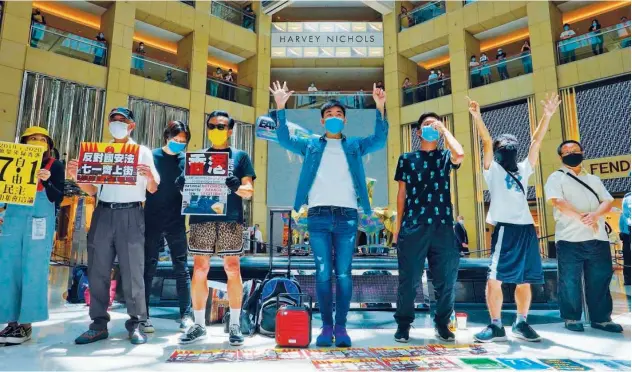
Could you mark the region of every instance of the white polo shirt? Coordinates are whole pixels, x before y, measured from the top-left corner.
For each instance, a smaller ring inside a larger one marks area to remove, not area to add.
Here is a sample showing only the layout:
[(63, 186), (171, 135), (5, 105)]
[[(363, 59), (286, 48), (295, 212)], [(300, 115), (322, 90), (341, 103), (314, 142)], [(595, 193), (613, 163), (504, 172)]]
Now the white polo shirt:
[[(145, 202), (146, 196), (147, 178), (143, 176), (137, 175), (137, 183), (134, 185), (94, 185), (98, 188), (97, 193), (97, 197), (99, 201), (111, 203)], [(150, 149), (140, 144), (139, 149), (139, 159), (138, 164), (148, 165), (150, 168), (156, 183), (160, 183), (160, 177), (155, 167), (152, 153)], [(137, 143), (130, 138), (126, 144), (135, 144)]]
[[(545, 195), (547, 201), (554, 199), (563, 199), (570, 203), (578, 212), (583, 213), (594, 212), (599, 207), (600, 203), (592, 192), (568, 175), (572, 170), (562, 166), (562, 172), (556, 171), (551, 174), (548, 179), (545, 186)], [(597, 233), (590, 227), (578, 220), (560, 212), (557, 208), (554, 208), (554, 216), (556, 223), (556, 228), (555, 241), (580, 242), (594, 240), (609, 241), (605, 226), (605, 220), (603, 217), (599, 219)], [(609, 193), (599, 178), (583, 170), (576, 177), (591, 187), (598, 195), (601, 201), (613, 200), (613, 198)]]

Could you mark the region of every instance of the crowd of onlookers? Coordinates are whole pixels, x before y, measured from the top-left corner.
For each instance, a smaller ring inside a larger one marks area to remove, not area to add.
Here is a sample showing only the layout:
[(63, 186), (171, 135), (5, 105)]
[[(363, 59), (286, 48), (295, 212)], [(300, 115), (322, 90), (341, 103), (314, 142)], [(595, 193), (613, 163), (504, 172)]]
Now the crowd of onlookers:
[(493, 82), (492, 73), (492, 67), (496, 70), (500, 80), (510, 79), (511, 76), (507, 65), (509, 61), (520, 60), (522, 65), (522, 71), (516, 69), (512, 69), (512, 73), (525, 74), (530, 74), (533, 70), (532, 63), (530, 42), (526, 39), (523, 44), (519, 55), (513, 56), (508, 59), (507, 55), (502, 48), (498, 48), (495, 56), (495, 60), (491, 61), (485, 52), (482, 52), (478, 60), (475, 55), (471, 56), (469, 64), (470, 70), (471, 84), (472, 88), (489, 84)]
[(235, 102), (236, 100), (236, 90), (235, 86), (237, 85), (236, 76), (230, 68), (226, 73), (218, 66), (213, 73), (209, 76), (207, 89), (207, 93), (212, 96)]
[(604, 32), (598, 19), (593, 19), (587, 33), (578, 36), (576, 31), (572, 29), (570, 24), (563, 24), (563, 30), (560, 35), (559, 50), (561, 64), (576, 61), (576, 50), (582, 47), (590, 45), (593, 55), (599, 55), (604, 53), (604, 36), (608, 35), (609, 38), (613, 39), (613, 43), (609, 43), (609, 47), (620, 48), (625, 48), (630, 47), (630, 22), (626, 16), (622, 16), (619, 23), (613, 28), (609, 31)]
[(449, 75), (440, 69), (435, 70), (431, 70), (427, 80), (413, 84), (407, 76), (402, 85), (404, 100), (404, 105), (427, 100), (443, 96), (450, 93)]
[(400, 9), (400, 31), (418, 24), (422, 23), (445, 13), (445, 5), (444, 1), (434, 1), (436, 2), (426, 3), (414, 8), (409, 12), (407, 8), (402, 5)]

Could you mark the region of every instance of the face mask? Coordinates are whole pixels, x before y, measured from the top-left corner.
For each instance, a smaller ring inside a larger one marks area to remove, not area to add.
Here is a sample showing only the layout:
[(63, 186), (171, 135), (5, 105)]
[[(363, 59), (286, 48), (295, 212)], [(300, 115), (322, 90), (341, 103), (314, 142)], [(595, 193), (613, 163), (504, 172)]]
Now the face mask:
[(427, 126), (423, 126), (421, 130), (421, 136), (424, 140), (429, 142), (438, 141), (440, 137), (439, 132), (431, 126), (429, 125)]
[(109, 125), (109, 129), (112, 136), (114, 138), (118, 140), (125, 139), (128, 135), (128, 124), (124, 122), (116, 121), (114, 122), (110, 122)]
[(569, 28), (570, 27), (566, 26), (565, 25), (564, 30), (569, 30)]
[(498, 164), (500, 164), (504, 168), (509, 171), (514, 172), (518, 171), (517, 162), (517, 150), (512, 144), (506, 147), (502, 147), (498, 149), (494, 152), (494, 158)]
[(180, 143), (173, 140), (170, 140), (167, 144), (168, 149), (175, 154), (178, 154), (184, 150), (186, 146), (186, 143)]
[(562, 163), (570, 167), (576, 167), (580, 165), (582, 163), (583, 159), (583, 154), (579, 154), (573, 153), (574, 154), (569, 154), (563, 157), (562, 158)]
[(42, 147), (46, 149), (48, 149), (48, 144), (46, 141), (32, 140), (28, 140), (27, 143), (27, 145)]
[(335, 134), (339, 134), (342, 130), (344, 126), (344, 120), (340, 118), (334, 117), (330, 117), (332, 118), (327, 118), (325, 121), (325, 129), (330, 133)]
[(213, 130), (209, 130), (207, 131), (208, 137), (212, 144), (216, 146), (220, 146), (226, 143), (228, 138), (228, 130), (221, 130), (215, 129)]

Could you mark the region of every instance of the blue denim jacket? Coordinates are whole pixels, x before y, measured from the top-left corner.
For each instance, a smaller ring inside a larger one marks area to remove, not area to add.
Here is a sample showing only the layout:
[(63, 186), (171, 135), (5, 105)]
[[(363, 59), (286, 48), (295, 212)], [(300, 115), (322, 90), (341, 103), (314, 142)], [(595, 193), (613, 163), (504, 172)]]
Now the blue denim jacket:
[[(294, 206), (294, 210), (298, 211), (301, 206), (308, 203), (308, 195), (319, 167), (326, 144), (326, 139), (324, 135), (318, 138), (300, 138), (289, 134), (285, 109), (277, 111), (278, 125), (276, 129), (279, 144), (284, 148), (296, 154), (303, 155), (305, 159), (303, 163), (299, 179)], [(343, 135), (342, 146), (344, 150), (356, 193), (359, 199), (359, 205), (368, 215), (371, 210), (365, 178), (365, 173), (362, 161), (362, 156), (379, 150), (385, 146), (388, 132), (388, 123), (376, 109), (375, 133), (368, 137), (362, 138), (352, 137), (348, 138)]]

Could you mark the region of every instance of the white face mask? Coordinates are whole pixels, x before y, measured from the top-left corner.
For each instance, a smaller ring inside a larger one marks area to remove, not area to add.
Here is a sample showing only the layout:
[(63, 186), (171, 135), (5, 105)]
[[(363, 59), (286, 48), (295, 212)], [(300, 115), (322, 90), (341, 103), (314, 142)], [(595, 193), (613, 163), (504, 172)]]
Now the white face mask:
[(118, 121), (114, 121), (109, 123), (109, 129), (111, 134), (115, 139), (119, 140), (123, 139), (128, 136), (128, 125), (127, 123)]

